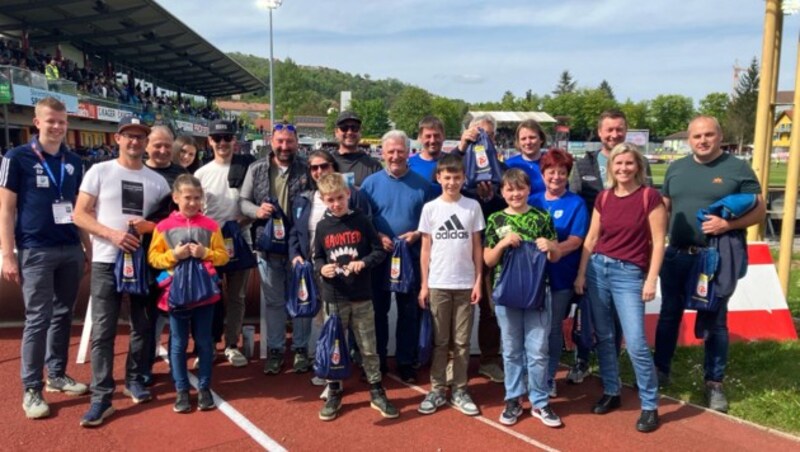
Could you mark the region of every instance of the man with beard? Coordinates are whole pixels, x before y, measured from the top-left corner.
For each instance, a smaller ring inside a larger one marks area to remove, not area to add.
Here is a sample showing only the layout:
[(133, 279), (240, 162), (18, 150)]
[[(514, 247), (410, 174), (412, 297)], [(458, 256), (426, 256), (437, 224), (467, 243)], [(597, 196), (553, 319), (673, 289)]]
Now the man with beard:
[(435, 180), (434, 174), (438, 160), (443, 155), (442, 151), (445, 135), (444, 126), (441, 120), (434, 116), (427, 116), (420, 121), (417, 140), (422, 144), (422, 148), (420, 152), (412, 156), (408, 160), (409, 168), (429, 181), (437, 188), (437, 197), (441, 192), (441, 188)]
[(338, 117), (336, 123), (335, 136), (340, 145), (338, 150), (332, 153), (340, 172), (344, 175), (349, 185), (356, 188), (360, 187), (366, 177), (372, 174), (382, 170), (382, 164), (357, 148), (361, 137), (361, 119), (352, 111), (343, 111)]

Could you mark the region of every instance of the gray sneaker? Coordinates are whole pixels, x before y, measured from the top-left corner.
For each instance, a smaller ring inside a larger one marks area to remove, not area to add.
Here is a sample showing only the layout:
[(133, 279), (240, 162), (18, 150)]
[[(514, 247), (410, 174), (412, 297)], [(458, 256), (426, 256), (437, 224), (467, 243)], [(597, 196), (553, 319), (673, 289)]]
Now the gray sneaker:
[(342, 397), (342, 390), (331, 390), (328, 397), (319, 413), (319, 419), (326, 421), (330, 421), (336, 418), (341, 407)]
[(48, 392), (62, 392), (68, 395), (77, 396), (85, 394), (88, 390), (88, 386), (83, 383), (77, 382), (65, 373), (62, 377), (47, 378), (45, 389)]
[(578, 360), (569, 371), (566, 379), (569, 384), (581, 384), (585, 378), (591, 375), (591, 372), (587, 363), (583, 361)]
[(710, 409), (724, 413), (727, 413), (729, 408), (729, 404), (723, 389), (722, 383), (708, 381), (706, 384), (706, 398), (708, 406)]
[(422, 414), (431, 414), (435, 412), (439, 407), (443, 406), (446, 402), (445, 395), (437, 391), (430, 391), (426, 396), (419, 406), (417, 411)]
[(233, 367), (243, 367), (247, 366), (248, 362), (247, 358), (241, 352), (238, 348), (230, 347), (225, 349), (224, 353), (226, 358)]
[(453, 393), (452, 398), (452, 402), (456, 409), (469, 416), (476, 416), (480, 414), (480, 411), (475, 403), (474, 403), (469, 394), (466, 390), (461, 390)]
[(284, 362), (284, 353), (279, 349), (268, 349), (268, 356), (263, 370), (264, 374), (270, 375), (270, 374), (274, 375), (279, 374), (283, 366)]
[(26, 416), (29, 419), (38, 419), (48, 417), (50, 413), (49, 407), (42, 397), (41, 391), (31, 388), (30, 388), (25, 391), (22, 406)]
[(311, 361), (308, 356), (306, 349), (303, 348), (295, 350), (293, 362), (293, 369), (295, 373), (303, 373), (307, 372), (311, 369), (312, 365)]
[(491, 381), (497, 383), (503, 383), (505, 374), (502, 368), (498, 364), (494, 363), (489, 363), (485, 364), (481, 364), (479, 368), (478, 373), (486, 377)]
[(555, 414), (550, 405), (547, 405), (541, 408), (532, 408), (531, 411), (532, 416), (540, 419), (542, 423), (546, 426), (555, 428), (561, 426), (562, 424), (560, 417)]

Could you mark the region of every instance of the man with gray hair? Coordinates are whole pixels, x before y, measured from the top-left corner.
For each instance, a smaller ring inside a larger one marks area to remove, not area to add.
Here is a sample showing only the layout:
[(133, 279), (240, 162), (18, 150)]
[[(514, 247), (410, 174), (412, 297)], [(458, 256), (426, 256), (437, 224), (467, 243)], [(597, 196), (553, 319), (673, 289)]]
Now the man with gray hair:
[[(419, 240), (421, 233), (417, 230), (423, 205), (433, 198), (432, 186), (425, 178), (410, 170), (408, 164), (408, 138), (403, 131), (394, 130), (386, 133), (382, 138), (382, 154), (386, 168), (367, 177), (361, 187), (372, 207), (373, 221), (386, 251), (392, 253), (395, 239), (401, 239), (407, 242), (414, 257), (415, 274), (419, 275)], [(417, 277), (416, 287), (408, 293), (396, 293), (397, 319), (395, 357), (400, 377), (407, 382), (414, 382), (416, 377), (414, 369), (419, 322), (419, 312), (417, 301), (419, 282)], [(373, 301), (375, 314), (377, 347), (382, 373), (387, 371), (388, 325), (388, 314), (390, 309), (392, 292), (388, 290), (387, 282), (392, 259), (387, 259), (373, 271)]]

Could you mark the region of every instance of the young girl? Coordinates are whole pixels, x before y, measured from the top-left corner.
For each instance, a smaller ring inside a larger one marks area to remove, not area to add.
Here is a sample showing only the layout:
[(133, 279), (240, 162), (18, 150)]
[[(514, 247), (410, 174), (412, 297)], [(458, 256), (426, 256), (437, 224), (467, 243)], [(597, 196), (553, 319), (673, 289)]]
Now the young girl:
[[(203, 260), (209, 270), (213, 272), (213, 267), (224, 265), (229, 259), (219, 227), (216, 222), (201, 213), (203, 194), (200, 180), (188, 174), (183, 174), (176, 179), (173, 188), (173, 199), (179, 210), (172, 212), (169, 217), (158, 223), (154, 231), (148, 255), (149, 263), (155, 268), (172, 271), (179, 261), (191, 257)], [(190, 323), (200, 362), (199, 375), (198, 407), (201, 411), (214, 409), (215, 405), (209, 388), (210, 384), (213, 355), (212, 327), (214, 304), (220, 299), (219, 294), (189, 309), (171, 310), (168, 305), (168, 289), (159, 300), (159, 308), (169, 312), (170, 322), (170, 360), (172, 376), (176, 386), (177, 396), (173, 411), (184, 414), (191, 411), (186, 355)]]
[[(560, 427), (561, 421), (549, 405), (547, 380), (548, 358), (548, 338), (550, 330), (550, 302), (547, 301), (544, 309), (531, 308), (524, 309), (495, 305), (495, 310), (501, 334), (505, 372), (505, 407), (499, 422), (512, 426), (523, 412), (520, 399), (527, 391), (532, 406), (531, 413), (549, 427)], [(486, 229), (484, 259), (487, 266), (494, 267), (493, 278), (496, 283), (501, 271), (503, 256), (510, 247), (518, 247), (524, 241), (534, 242), (539, 250), (546, 254), (550, 262), (556, 262), (560, 257), (556, 233), (552, 218), (547, 212), (527, 205), (527, 201), (530, 194), (530, 179), (524, 171), (512, 167), (503, 176), (501, 182), (501, 194), (508, 205), (506, 209), (490, 215)], [(527, 374), (527, 382), (522, 380)]]

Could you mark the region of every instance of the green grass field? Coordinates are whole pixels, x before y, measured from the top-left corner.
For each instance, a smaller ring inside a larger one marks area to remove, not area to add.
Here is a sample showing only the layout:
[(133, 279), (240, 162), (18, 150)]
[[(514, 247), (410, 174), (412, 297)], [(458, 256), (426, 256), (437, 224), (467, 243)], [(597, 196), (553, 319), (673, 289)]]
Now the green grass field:
[[(770, 167), (769, 182), (769, 186), (785, 186), (787, 167), (785, 163), (775, 164), (777, 163), (772, 163)], [(654, 184), (660, 186), (663, 182), (664, 176), (669, 165), (668, 163), (650, 164), (653, 177)]]

